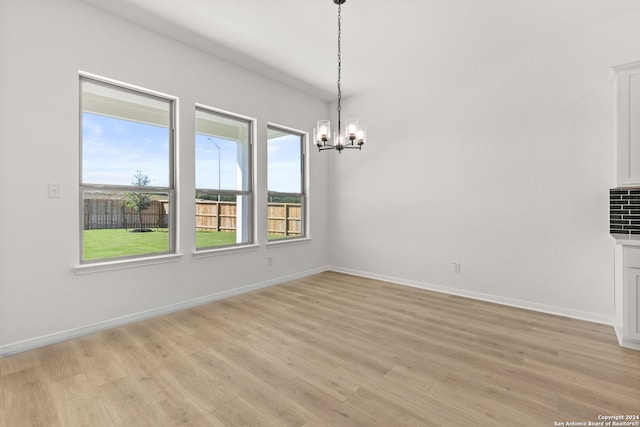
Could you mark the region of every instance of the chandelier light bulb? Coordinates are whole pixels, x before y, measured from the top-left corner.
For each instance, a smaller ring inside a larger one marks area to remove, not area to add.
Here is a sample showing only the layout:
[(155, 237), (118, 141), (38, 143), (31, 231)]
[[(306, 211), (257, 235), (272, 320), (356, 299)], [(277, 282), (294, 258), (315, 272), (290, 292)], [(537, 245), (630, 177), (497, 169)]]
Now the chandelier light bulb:
[(319, 120), (318, 119), (316, 131), (317, 129), (317, 141), (327, 142), (331, 134), (330, 125), (330, 121), (328, 120)]
[(358, 120), (354, 119), (348, 119), (345, 121), (346, 135), (347, 139), (351, 140), (352, 141), (356, 139), (356, 134), (358, 130)]
[(314, 128), (313, 131), (313, 140), (318, 147), (321, 148), (322, 146), (322, 142), (318, 135), (317, 129)]
[(366, 140), (366, 126), (364, 126), (356, 131), (356, 141), (358, 145), (363, 145)]

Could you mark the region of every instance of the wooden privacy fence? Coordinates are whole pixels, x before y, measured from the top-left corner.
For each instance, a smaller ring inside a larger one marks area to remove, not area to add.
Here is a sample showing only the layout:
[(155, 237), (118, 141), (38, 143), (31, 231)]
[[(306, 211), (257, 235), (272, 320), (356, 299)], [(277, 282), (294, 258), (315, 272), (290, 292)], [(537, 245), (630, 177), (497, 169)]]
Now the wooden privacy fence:
[(196, 203), (196, 231), (216, 231), (235, 232), (236, 228), (236, 214), (237, 216), (236, 202), (200, 201), (199, 199)]
[(268, 214), (267, 229), (269, 235), (288, 236), (296, 237), (302, 235), (302, 211), (301, 204), (297, 203), (268, 203)]
[[(196, 201), (196, 230), (201, 231), (210, 231), (235, 232), (237, 213), (236, 202), (200, 201)], [(301, 229), (302, 225), (301, 216), (302, 209), (300, 203), (268, 203), (268, 234), (272, 235), (296, 237), (301, 235)]]
[[(99, 199), (84, 199), (84, 229), (105, 229), (138, 228), (140, 225), (140, 217), (138, 211), (124, 206), (122, 199)], [(152, 200), (150, 206), (146, 209), (142, 211), (142, 228), (167, 228), (169, 220), (168, 200)]]
[[(139, 224), (139, 217), (138, 212), (123, 205), (121, 199), (84, 199), (84, 229), (93, 229), (137, 228)], [(237, 209), (236, 202), (212, 201), (197, 200), (196, 205), (196, 231), (236, 232), (236, 225)], [(296, 237), (301, 236), (302, 220), (302, 209), (300, 203), (268, 203), (268, 210), (267, 227), (269, 235), (286, 236)], [(168, 200), (153, 200), (149, 208), (143, 211), (143, 228), (163, 228), (168, 226), (169, 220), (169, 211)]]

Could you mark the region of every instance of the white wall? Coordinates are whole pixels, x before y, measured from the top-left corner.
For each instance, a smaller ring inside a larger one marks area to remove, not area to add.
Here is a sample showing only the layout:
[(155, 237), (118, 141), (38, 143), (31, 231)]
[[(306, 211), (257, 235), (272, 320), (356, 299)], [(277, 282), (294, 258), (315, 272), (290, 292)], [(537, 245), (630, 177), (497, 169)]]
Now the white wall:
[[(0, 354), (47, 342), (46, 335), (83, 331), (85, 327), (187, 301), (235, 290), (244, 286), (267, 284), (320, 269), (327, 264), (328, 230), (326, 215), (328, 194), (324, 179), (328, 166), (327, 157), (311, 156), (311, 242), (266, 248), (266, 122), (310, 131), (318, 117), (326, 115), (326, 103), (136, 26), (76, 0), (2, 0), (0, 6), (0, 152)], [(78, 70), (86, 71), (179, 97), (178, 187), (179, 201), (179, 252), (185, 255), (174, 263), (79, 275), (72, 269), (78, 264), (79, 240), (78, 160), (79, 156), (78, 100)], [(194, 162), (193, 158), (194, 106), (196, 102), (257, 118), (257, 201), (260, 247), (252, 251), (228, 255), (194, 259)], [(61, 183), (61, 199), (47, 197), (47, 183)], [(273, 257), (273, 266), (267, 266), (267, 256)]]
[[(341, 270), (608, 323), (613, 319), (613, 241), (608, 234), (608, 189), (615, 185), (613, 178), (615, 133), (615, 85), (608, 81), (610, 67), (640, 59), (640, 10), (607, 21), (569, 28), (486, 55), (428, 67), (429, 49), (421, 49), (419, 40), (408, 51), (416, 53), (411, 67), (388, 66), (389, 82), (378, 90), (343, 102), (343, 116), (356, 117), (368, 125), (369, 143), (362, 152), (346, 152), (330, 165), (331, 176), (336, 178), (330, 198), (331, 231), (330, 248), (332, 265)], [(461, 262), (461, 274), (452, 273), (452, 262)]]

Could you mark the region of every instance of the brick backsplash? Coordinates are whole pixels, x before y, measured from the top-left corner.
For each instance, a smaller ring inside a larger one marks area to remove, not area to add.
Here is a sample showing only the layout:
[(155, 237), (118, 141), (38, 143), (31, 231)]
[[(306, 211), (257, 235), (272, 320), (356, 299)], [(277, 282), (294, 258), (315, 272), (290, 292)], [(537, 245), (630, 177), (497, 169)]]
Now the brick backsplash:
[(614, 234), (640, 234), (640, 188), (615, 188), (610, 190), (610, 233)]

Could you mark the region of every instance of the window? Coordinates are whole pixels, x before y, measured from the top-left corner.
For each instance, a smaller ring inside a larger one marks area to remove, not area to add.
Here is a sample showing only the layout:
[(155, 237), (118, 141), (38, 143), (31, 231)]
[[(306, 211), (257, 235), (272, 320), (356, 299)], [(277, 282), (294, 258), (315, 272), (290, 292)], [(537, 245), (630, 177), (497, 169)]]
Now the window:
[(196, 231), (196, 250), (208, 249), (253, 243), (252, 142), (253, 120), (199, 106), (196, 110), (195, 137)]
[(117, 84), (82, 76), (80, 80), (80, 152), (81, 262), (91, 262), (169, 253), (175, 253), (174, 200), (174, 99)]
[(305, 202), (304, 133), (275, 126), (268, 126), (267, 139), (268, 152), (267, 157), (268, 218), (267, 223), (268, 239), (272, 241), (285, 239), (305, 237)]

